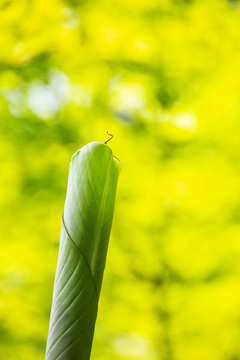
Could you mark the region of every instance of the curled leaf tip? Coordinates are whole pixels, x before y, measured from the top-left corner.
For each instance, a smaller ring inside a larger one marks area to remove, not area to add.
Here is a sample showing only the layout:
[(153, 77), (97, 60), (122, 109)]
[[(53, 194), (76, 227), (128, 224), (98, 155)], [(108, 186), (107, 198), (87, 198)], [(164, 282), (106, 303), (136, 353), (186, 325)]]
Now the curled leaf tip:
[(104, 142), (104, 144), (108, 144), (106, 143), (109, 142), (113, 137), (114, 136), (107, 131), (107, 134), (112, 137), (109, 138), (109, 139)]
[(90, 358), (99, 300), (107, 255), (108, 246), (112, 223), (118, 178), (121, 171), (121, 163), (113, 156), (111, 148), (99, 142), (91, 142), (80, 149), (73, 155), (69, 170), (67, 192), (61, 229), (59, 252), (55, 281), (45, 360), (89, 360)]

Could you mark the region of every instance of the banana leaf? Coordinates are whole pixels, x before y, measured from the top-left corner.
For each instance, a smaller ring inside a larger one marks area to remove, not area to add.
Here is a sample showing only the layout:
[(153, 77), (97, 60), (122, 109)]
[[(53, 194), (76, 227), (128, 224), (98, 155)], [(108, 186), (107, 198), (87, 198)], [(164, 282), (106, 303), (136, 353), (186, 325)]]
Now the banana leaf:
[(98, 304), (112, 223), (117, 184), (122, 165), (119, 160), (113, 156), (111, 149), (104, 143), (92, 142), (76, 152), (73, 156), (70, 165), (67, 192), (62, 221), (59, 251), (54, 287), (46, 354), (45, 360), (88, 360), (90, 356), (98, 307)]

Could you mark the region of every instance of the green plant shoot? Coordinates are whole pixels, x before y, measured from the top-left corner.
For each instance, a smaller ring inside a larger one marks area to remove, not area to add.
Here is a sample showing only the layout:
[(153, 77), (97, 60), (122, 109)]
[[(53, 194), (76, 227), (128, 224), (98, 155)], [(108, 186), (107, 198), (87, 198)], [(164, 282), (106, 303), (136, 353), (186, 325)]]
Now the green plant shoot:
[(62, 222), (59, 252), (55, 279), (47, 347), (45, 360), (88, 360), (90, 356), (98, 307), (98, 303), (106, 259), (108, 244), (112, 223), (117, 183), (122, 166), (119, 160), (113, 156), (111, 149), (105, 143), (92, 142), (76, 152), (73, 156), (70, 165), (67, 192)]

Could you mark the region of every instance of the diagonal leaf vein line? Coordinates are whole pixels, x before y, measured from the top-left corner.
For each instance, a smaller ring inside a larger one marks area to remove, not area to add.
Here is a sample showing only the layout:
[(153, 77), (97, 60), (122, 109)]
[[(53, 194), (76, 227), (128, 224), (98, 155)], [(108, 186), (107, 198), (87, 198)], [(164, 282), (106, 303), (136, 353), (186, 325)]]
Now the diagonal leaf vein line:
[(63, 353), (77, 342), (79, 340), (76, 340), (69, 345), (63, 350), (61, 352), (55, 359), (56, 360), (62, 355), (63, 355)]
[[(53, 305), (51, 306), (56, 306), (54, 305), (58, 302), (57, 301), (61, 295), (65, 288), (69, 283), (69, 282), (71, 279), (76, 270), (78, 265), (77, 265), (70, 276), (67, 281), (64, 285), (61, 290), (58, 294), (54, 301)], [(65, 299), (66, 302), (67, 297), (68, 299), (69, 293), (68, 295)], [(56, 324), (54, 323), (52, 327)]]
[(93, 281), (95, 290), (96, 291), (97, 301), (98, 299), (98, 294), (96, 285), (95, 280), (92, 273), (88, 263), (82, 252), (80, 250), (71, 237), (67, 229), (66, 225), (64, 221), (64, 213), (62, 216), (62, 221), (63, 225), (68, 237), (82, 257), (87, 266), (87, 268), (88, 268)]
[[(87, 284), (85, 284), (82, 289), (81, 291), (73, 301), (71, 302), (70, 303), (64, 310), (54, 323), (51, 328), (50, 334), (52, 332), (55, 327), (57, 323), (67, 311), (73, 303), (77, 302), (76, 301), (82, 293), (86, 285)], [(76, 287), (76, 284), (73, 289), (72, 289), (73, 291)], [(70, 293), (71, 295), (71, 292)]]
[(73, 323), (66, 328), (62, 334), (58, 337), (54, 343), (50, 348), (47, 353), (48, 355), (56, 345), (58, 342), (66, 332), (72, 328), (78, 320), (77, 318)]

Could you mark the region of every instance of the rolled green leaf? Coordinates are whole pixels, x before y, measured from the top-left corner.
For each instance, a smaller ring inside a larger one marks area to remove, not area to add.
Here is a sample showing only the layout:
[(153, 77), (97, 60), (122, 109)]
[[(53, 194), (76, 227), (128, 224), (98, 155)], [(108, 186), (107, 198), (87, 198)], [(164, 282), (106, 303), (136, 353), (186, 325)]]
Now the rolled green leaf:
[(45, 360), (89, 360), (98, 308), (98, 303), (106, 259), (107, 251), (113, 216), (117, 182), (122, 167), (120, 161), (114, 157), (110, 148), (105, 143), (92, 142), (85, 146), (74, 154), (70, 164), (67, 193), (63, 215), (58, 260), (55, 280), (46, 354)]

